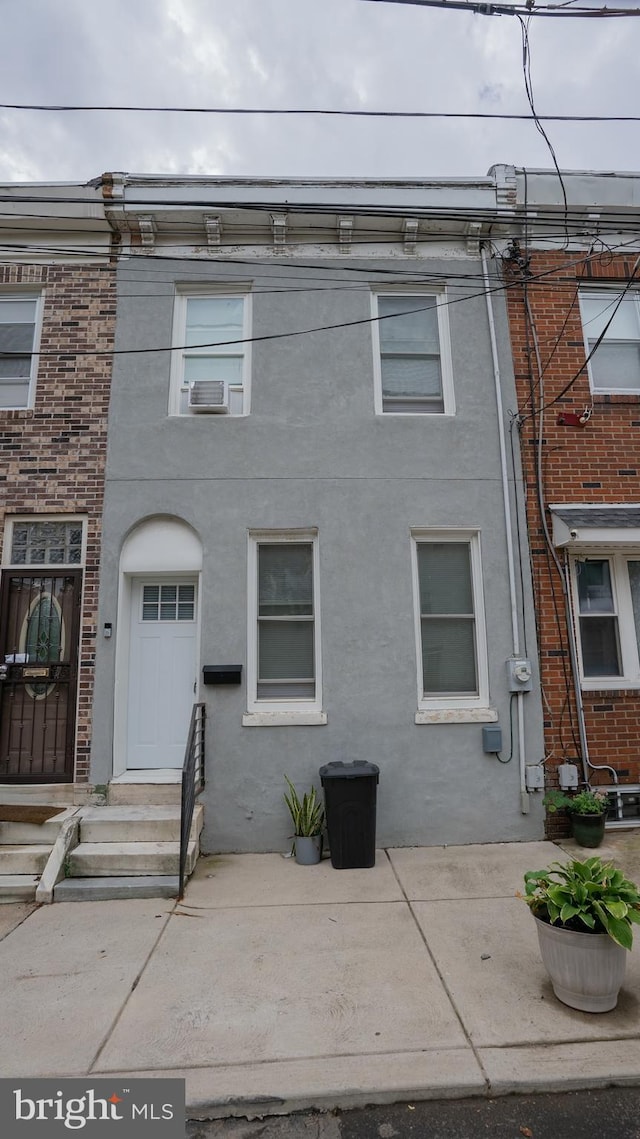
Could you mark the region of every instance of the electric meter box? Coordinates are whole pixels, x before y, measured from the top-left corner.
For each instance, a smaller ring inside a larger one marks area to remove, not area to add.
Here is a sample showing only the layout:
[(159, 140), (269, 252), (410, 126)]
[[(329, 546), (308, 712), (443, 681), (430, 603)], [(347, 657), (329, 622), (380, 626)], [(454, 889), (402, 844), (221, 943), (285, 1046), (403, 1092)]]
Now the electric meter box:
[(532, 668), (530, 660), (523, 658), (510, 658), (507, 662), (507, 667), (509, 688), (510, 692), (531, 691), (532, 687)]

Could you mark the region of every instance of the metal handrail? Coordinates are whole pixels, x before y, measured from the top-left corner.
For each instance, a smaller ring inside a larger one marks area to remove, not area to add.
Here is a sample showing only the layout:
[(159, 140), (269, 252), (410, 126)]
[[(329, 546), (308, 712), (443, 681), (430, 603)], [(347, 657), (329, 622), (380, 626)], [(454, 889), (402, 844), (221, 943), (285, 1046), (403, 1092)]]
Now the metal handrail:
[(186, 869), (188, 847), (192, 824), (196, 797), (203, 790), (205, 783), (205, 728), (206, 712), (204, 703), (198, 703), (193, 706), (182, 772), (180, 842), (178, 893), (178, 902), (183, 898), (187, 878)]

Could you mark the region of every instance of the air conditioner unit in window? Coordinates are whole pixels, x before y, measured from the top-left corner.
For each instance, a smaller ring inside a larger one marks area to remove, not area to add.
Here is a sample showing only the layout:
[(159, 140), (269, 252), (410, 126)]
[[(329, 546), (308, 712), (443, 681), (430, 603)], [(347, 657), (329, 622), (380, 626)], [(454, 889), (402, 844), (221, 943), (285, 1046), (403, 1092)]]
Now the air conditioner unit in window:
[(189, 385), (188, 402), (189, 409), (193, 412), (222, 413), (229, 413), (228, 395), (225, 382), (221, 380), (199, 380), (193, 382)]

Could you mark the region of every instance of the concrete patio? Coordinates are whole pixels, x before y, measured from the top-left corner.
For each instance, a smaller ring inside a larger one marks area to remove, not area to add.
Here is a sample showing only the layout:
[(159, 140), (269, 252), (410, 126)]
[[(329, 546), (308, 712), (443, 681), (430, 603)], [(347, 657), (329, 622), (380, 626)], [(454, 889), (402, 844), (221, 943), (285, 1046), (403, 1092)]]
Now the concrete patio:
[[(540, 869), (564, 852), (552, 843), (380, 850), (373, 869), (335, 871), (327, 860), (316, 867), (301, 867), (277, 854), (203, 857), (181, 905), (160, 899), (59, 904), (38, 908), (0, 907), (1, 1018), (11, 1028), (0, 1041), (0, 1074), (8, 1076), (111, 1074), (185, 1076), (190, 1118), (253, 1114), (409, 1100), (640, 1083), (640, 951), (634, 946), (617, 1010), (597, 1015), (576, 1012), (556, 1001), (540, 961), (534, 927), (526, 906), (515, 895), (526, 869)], [(637, 881), (640, 877), (640, 835), (616, 833), (600, 848)]]

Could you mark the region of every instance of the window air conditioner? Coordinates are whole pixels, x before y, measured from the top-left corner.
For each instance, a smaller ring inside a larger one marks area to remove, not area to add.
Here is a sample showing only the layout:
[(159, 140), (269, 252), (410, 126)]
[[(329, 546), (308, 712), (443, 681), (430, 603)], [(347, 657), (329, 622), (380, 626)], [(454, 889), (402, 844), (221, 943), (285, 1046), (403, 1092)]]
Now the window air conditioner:
[(225, 382), (221, 380), (199, 380), (193, 382), (189, 385), (188, 404), (190, 410), (194, 412), (219, 413), (228, 413), (229, 409), (228, 396)]

